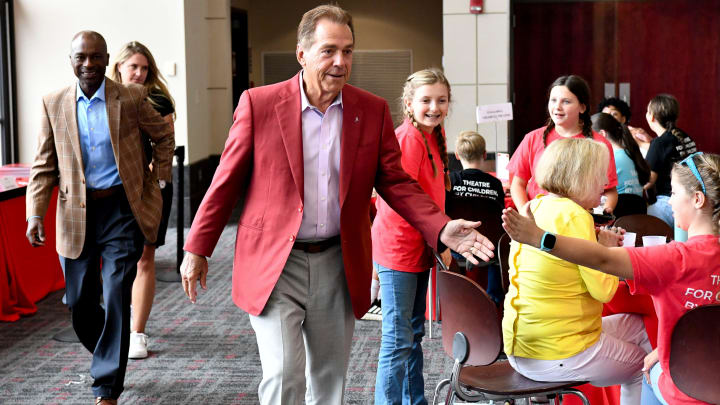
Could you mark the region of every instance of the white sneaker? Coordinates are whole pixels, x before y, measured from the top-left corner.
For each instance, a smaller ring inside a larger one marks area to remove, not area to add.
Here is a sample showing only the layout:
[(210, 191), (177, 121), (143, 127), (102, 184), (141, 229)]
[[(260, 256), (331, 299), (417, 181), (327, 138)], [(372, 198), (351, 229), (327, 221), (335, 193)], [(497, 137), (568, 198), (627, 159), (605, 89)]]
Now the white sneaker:
[(364, 320), (369, 320), (382, 321), (382, 310), (381, 303), (377, 300), (375, 300), (375, 301), (368, 311), (361, 319)]
[(131, 332), (130, 339), (130, 344), (128, 356), (129, 359), (143, 359), (148, 357), (147, 344), (147, 340), (148, 336), (146, 334), (137, 332)]

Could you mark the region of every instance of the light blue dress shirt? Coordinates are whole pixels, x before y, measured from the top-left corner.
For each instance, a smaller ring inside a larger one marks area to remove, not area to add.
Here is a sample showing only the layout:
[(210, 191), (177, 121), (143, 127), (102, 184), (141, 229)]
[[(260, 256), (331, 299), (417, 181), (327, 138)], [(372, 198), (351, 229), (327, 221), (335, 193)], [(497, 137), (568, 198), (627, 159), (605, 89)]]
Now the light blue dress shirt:
[(115, 159), (111, 142), (105, 98), (105, 79), (90, 100), (85, 95), (78, 83), (76, 92), (78, 129), (87, 188), (92, 190), (105, 189), (122, 183), (120, 178)]

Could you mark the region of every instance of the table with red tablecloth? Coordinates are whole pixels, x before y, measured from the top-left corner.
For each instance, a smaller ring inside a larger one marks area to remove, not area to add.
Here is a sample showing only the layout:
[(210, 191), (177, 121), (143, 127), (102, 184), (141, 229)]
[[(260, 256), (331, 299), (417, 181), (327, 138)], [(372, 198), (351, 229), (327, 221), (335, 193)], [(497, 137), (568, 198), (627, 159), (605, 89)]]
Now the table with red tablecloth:
[(20, 316), (34, 314), (37, 310), (35, 303), (51, 292), (64, 288), (64, 279), (55, 246), (55, 217), (57, 197), (57, 188), (53, 193), (50, 205), (44, 220), (46, 239), (45, 246), (34, 248), (30, 245), (25, 236), (27, 225), (25, 218), (25, 187), (0, 192), (0, 321), (10, 322), (18, 320)]
[[(651, 345), (654, 349), (657, 344), (657, 335), (658, 321), (651, 297), (643, 294), (631, 295), (629, 287), (633, 282), (628, 280), (621, 282), (615, 295), (612, 300), (604, 305), (603, 316), (619, 313), (634, 313), (642, 316)], [(613, 386), (601, 388), (586, 384), (578, 387), (588, 398), (591, 404), (596, 405), (620, 405), (620, 386)], [(565, 395), (563, 405), (582, 405), (582, 403), (575, 395)]]

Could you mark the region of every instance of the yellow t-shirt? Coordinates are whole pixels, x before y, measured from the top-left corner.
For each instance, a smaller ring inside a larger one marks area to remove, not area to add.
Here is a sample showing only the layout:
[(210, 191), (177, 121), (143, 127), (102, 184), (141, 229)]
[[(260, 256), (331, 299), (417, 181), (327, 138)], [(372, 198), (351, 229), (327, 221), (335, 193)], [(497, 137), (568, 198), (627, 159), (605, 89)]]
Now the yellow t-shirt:
[[(504, 304), (503, 333), (505, 353), (521, 357), (548, 360), (564, 359), (580, 353), (597, 341), (601, 332), (602, 303), (607, 302), (613, 297), (618, 285), (619, 278), (562, 260), (533, 247), (512, 242), (508, 260), (510, 265), (509, 273), (510, 285)], [(539, 196), (531, 202), (531, 209), (540, 228), (556, 234), (596, 241), (595, 229), (592, 217), (589, 213), (570, 199)]]

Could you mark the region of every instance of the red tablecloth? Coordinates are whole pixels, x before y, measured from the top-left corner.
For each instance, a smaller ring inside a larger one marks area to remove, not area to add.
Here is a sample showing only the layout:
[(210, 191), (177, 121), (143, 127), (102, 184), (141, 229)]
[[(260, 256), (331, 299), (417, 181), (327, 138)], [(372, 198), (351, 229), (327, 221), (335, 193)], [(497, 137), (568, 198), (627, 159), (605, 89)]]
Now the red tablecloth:
[[(643, 318), (651, 345), (655, 349), (657, 342), (657, 333), (658, 321), (651, 297), (646, 295), (630, 295), (628, 284), (633, 282), (631, 280), (626, 282), (621, 282), (615, 295), (611, 301), (604, 305), (603, 316), (610, 315), (617, 313), (635, 313), (643, 316)], [(620, 386), (615, 386), (600, 388), (588, 384), (577, 387), (585, 394), (592, 405), (620, 405)], [(582, 405), (581, 401), (575, 396), (570, 395), (565, 395), (563, 405)]]
[(14, 197), (0, 201), (0, 321), (16, 321), (21, 316), (35, 313), (37, 309), (34, 303), (53, 291), (64, 288), (64, 279), (55, 247), (55, 217), (57, 189), (53, 194), (44, 222), (46, 234), (46, 242), (44, 247), (33, 248), (24, 237), (27, 225), (25, 219), (25, 191), (16, 189), (4, 193), (14, 193)]

